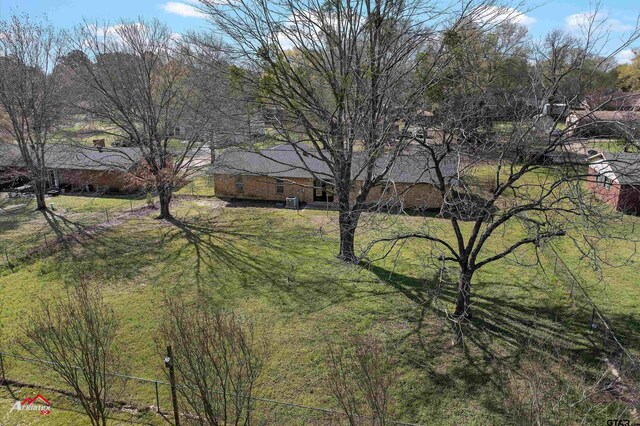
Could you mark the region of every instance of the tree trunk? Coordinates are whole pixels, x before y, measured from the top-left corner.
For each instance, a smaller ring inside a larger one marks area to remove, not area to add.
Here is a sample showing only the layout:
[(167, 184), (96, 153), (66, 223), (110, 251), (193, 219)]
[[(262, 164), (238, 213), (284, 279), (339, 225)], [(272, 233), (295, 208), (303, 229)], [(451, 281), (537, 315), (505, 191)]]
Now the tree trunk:
[(460, 319), (471, 319), (472, 316), (470, 308), (471, 298), (471, 281), (473, 273), (466, 268), (462, 268), (460, 272), (459, 284), (458, 287), (456, 301), (456, 307), (454, 316)]
[(341, 210), (339, 214), (340, 244), (340, 251), (337, 257), (341, 260), (348, 263), (356, 263), (358, 259), (355, 254), (354, 246), (356, 229), (358, 224), (359, 215), (350, 210), (344, 211)]
[(215, 141), (215, 137), (212, 131), (210, 139), (210, 164), (214, 165), (216, 157), (215, 149), (216, 145)]
[(172, 218), (170, 211), (170, 204), (172, 196), (172, 188), (168, 184), (163, 184), (158, 188), (158, 192), (160, 205), (160, 216), (157, 218), (167, 220)]
[(45, 199), (46, 189), (46, 182), (38, 180), (33, 183), (33, 187), (37, 205), (36, 210), (40, 211), (47, 210), (47, 207)]

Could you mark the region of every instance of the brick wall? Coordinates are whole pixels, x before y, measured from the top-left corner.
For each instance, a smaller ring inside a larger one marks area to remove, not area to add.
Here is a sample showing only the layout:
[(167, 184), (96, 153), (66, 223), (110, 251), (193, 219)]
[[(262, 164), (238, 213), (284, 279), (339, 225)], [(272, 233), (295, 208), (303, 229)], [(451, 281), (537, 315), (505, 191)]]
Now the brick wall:
[(640, 214), (640, 185), (623, 185), (621, 188), (618, 203), (618, 209), (625, 212), (633, 214)]
[[(214, 174), (215, 195), (222, 197), (275, 201), (283, 201), (288, 197), (296, 196), (303, 202), (309, 203), (313, 201), (313, 179), (284, 179), (284, 193), (276, 193), (276, 178), (242, 175), (243, 185), (243, 192), (236, 191), (236, 176), (230, 175)], [(386, 188), (376, 187), (370, 193), (366, 201), (373, 203), (382, 197), (387, 200), (401, 199), (405, 208), (440, 208), (442, 204), (442, 198), (439, 192), (430, 184), (397, 184)], [(351, 195), (354, 199), (360, 187), (359, 181)], [(336, 196), (333, 201), (338, 201)]]
[(94, 191), (107, 190), (111, 190), (121, 192), (133, 192), (140, 189), (140, 184), (135, 182), (130, 174), (123, 171), (108, 171), (86, 170), (79, 170), (61, 169), (57, 171), (60, 184), (64, 186), (70, 186), (74, 189), (81, 190), (90, 185)]
[[(405, 208), (424, 209), (436, 209), (441, 207), (443, 199), (440, 193), (433, 185), (422, 183), (417, 184), (401, 183), (396, 183), (385, 186), (378, 186), (372, 189), (367, 198), (367, 202), (372, 203), (378, 202), (381, 198), (393, 205), (398, 205), (401, 203)], [(351, 195), (354, 199), (360, 186), (360, 182), (357, 182), (356, 188)]]
[(243, 192), (238, 192), (236, 188), (236, 176), (232, 175), (227, 175), (215, 174), (214, 178), (215, 192), (216, 196), (223, 197), (260, 200), (277, 201), (284, 201), (288, 197), (297, 197), (302, 202), (313, 202), (313, 196), (312, 179), (293, 178), (289, 179), (283, 179), (284, 189), (283, 193), (278, 193), (276, 189), (276, 179), (268, 177), (246, 175), (242, 176), (243, 186)]
[(605, 188), (602, 183), (598, 183), (596, 180), (596, 176), (598, 175), (598, 171), (595, 168), (591, 167), (589, 169), (589, 177), (587, 181), (587, 185), (590, 190), (594, 193), (597, 198), (609, 204), (617, 209), (619, 208), (618, 203), (621, 188), (619, 183), (614, 181), (609, 189)]

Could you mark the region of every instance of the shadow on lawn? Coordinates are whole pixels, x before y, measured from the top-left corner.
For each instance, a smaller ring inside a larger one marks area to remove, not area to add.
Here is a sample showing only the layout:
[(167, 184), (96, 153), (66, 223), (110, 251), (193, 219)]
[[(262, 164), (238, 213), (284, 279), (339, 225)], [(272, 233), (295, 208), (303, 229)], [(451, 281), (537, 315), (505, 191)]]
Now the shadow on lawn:
[[(166, 230), (163, 239), (165, 243), (175, 242), (178, 247), (169, 251), (167, 259), (184, 258), (187, 263), (193, 262), (193, 272), (198, 290), (204, 291), (206, 283), (225, 284), (217, 281), (228, 272), (239, 290), (249, 294), (263, 296), (282, 309), (298, 312), (316, 312), (348, 300), (380, 296), (397, 292), (375, 286), (376, 280), (361, 275), (358, 267), (337, 273), (334, 268), (326, 267), (325, 262), (337, 267), (344, 266), (332, 257), (328, 259), (314, 250), (319, 245), (314, 236), (296, 238), (286, 229), (281, 229), (275, 226), (266, 226), (260, 222), (221, 222), (215, 217), (197, 217), (186, 219), (174, 219), (169, 222), (174, 226)], [(309, 256), (314, 256), (314, 268), (308, 270)]]
[(240, 229), (228, 226), (221, 226), (214, 218), (200, 219), (189, 221), (185, 219), (172, 218), (169, 222), (175, 228), (168, 228), (163, 237), (163, 241), (168, 243), (174, 241), (180, 236), (184, 237), (185, 243), (178, 249), (169, 253), (171, 257), (180, 256), (182, 252), (190, 248), (194, 250), (195, 258), (193, 267), (197, 286), (200, 290), (204, 280), (203, 271), (210, 272), (221, 265), (233, 270), (244, 272), (265, 273), (262, 267), (248, 251), (238, 248), (238, 241), (253, 239), (257, 237), (250, 227), (244, 226)]
[[(533, 306), (528, 299), (526, 305), (520, 300), (506, 296), (502, 298), (483, 296), (477, 287), (472, 297), (474, 316), (470, 323), (461, 325), (465, 343), (464, 350), (469, 355), (470, 344), (482, 353), (485, 361), (517, 365), (523, 349), (534, 349), (548, 354), (551, 349), (594, 366), (601, 363), (604, 353), (616, 348), (604, 348), (600, 332), (591, 328), (591, 310), (572, 306), (568, 299), (560, 300), (553, 304), (543, 303)], [(384, 282), (398, 290), (419, 307), (422, 312), (415, 319), (415, 328), (411, 333), (422, 334), (426, 314), (429, 310), (439, 318), (447, 318), (443, 306), (454, 307), (456, 290), (452, 284), (442, 285), (437, 274), (430, 279), (423, 280), (389, 271), (374, 265), (367, 265), (369, 269)], [(628, 346), (635, 344), (633, 337), (623, 332), (624, 325), (629, 326), (629, 316), (609, 318), (612, 325), (626, 341)], [(429, 358), (433, 358), (432, 348), (428, 348), (430, 352)], [(452, 329), (451, 337), (455, 336)]]
[(56, 236), (58, 241), (66, 246), (71, 241), (78, 242), (79, 238), (89, 236), (89, 228), (81, 223), (70, 220), (64, 216), (55, 213), (49, 210), (45, 210), (41, 212), (47, 223)]
[[(602, 330), (591, 328), (591, 309), (572, 304), (568, 296), (556, 301), (512, 298), (508, 296), (494, 297), (482, 295), (485, 284), (478, 284), (473, 295), (473, 320), (461, 326), (463, 337), (463, 347), (451, 345), (459, 325), (447, 319), (446, 310), (454, 307), (456, 287), (449, 283), (442, 283), (438, 274), (426, 279), (420, 279), (396, 273), (374, 265), (366, 266), (384, 282), (405, 295), (416, 306), (412, 329), (398, 339), (397, 347), (406, 362), (423, 370), (424, 378), (405, 388), (406, 398), (410, 400), (418, 396), (430, 395), (436, 399), (447, 393), (453, 397), (461, 392), (479, 398), (486, 409), (501, 416), (505, 414), (503, 401), (514, 399), (513, 391), (507, 384), (512, 383), (513, 377), (521, 377), (525, 382), (530, 379), (521, 369), (536, 358), (536, 373), (554, 375), (560, 369), (570, 368), (584, 390), (598, 383), (607, 367), (603, 361), (605, 357), (615, 361), (622, 354), (612, 342), (602, 341)], [(611, 316), (609, 320), (617, 335), (629, 349), (638, 344), (637, 333), (626, 332), (625, 327), (636, 328), (628, 316)], [(608, 400), (607, 391), (598, 394)]]

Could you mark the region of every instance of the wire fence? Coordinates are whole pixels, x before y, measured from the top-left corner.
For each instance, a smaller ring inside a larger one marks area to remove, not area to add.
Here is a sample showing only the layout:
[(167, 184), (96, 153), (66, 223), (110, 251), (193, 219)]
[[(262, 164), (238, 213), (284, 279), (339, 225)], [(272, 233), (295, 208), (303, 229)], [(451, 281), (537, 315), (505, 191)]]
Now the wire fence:
[[(157, 196), (150, 192), (119, 197), (105, 196), (101, 193), (70, 193), (57, 197), (47, 197), (48, 211), (43, 213), (43, 220), (37, 220), (27, 233), (21, 233), (14, 237), (4, 235), (0, 242), (0, 268), (11, 268), (40, 254), (46, 254), (58, 248), (63, 242), (88, 236), (97, 231), (117, 224), (127, 216), (156, 206)], [(0, 199), (0, 232), (13, 229), (27, 219), (26, 212), (31, 212), (35, 207), (35, 200), (32, 194)], [(213, 195), (211, 184), (206, 177), (198, 176), (174, 192), (175, 196), (209, 197)]]
[(29, 217), (25, 213), (31, 211), (34, 207), (34, 201), (32, 197), (21, 197), (9, 199), (0, 205), (0, 230), (11, 230), (20, 226), (25, 221), (30, 220), (34, 221), (28, 232), (16, 233), (15, 235), (5, 234), (0, 242), (0, 268), (12, 268), (38, 255), (46, 254), (54, 251), (60, 247), (61, 243), (86, 237), (102, 229), (115, 225), (124, 217), (150, 207), (154, 205), (155, 198), (143, 195), (121, 198), (96, 198), (89, 196), (71, 194), (74, 198), (67, 198), (71, 203), (59, 202), (60, 198), (48, 198), (49, 211), (43, 213), (42, 218)]
[[(339, 425), (346, 424), (347, 417), (345, 413), (331, 409), (260, 397), (252, 397), (253, 406), (252, 415), (252, 423), (261, 425), (282, 424), (331, 425)], [(109, 405), (112, 409), (117, 408), (125, 408), (130, 412), (134, 410), (140, 413), (151, 412), (156, 413), (158, 417), (167, 421), (174, 418), (171, 397), (171, 384), (164, 380), (144, 378), (118, 373), (107, 373), (107, 375), (121, 381), (121, 385), (139, 390), (137, 401), (123, 401), (116, 398), (110, 400)], [(0, 351), (0, 378), (4, 384), (14, 384), (44, 389), (69, 396), (74, 396), (69, 390), (29, 383), (17, 377), (11, 377), (9, 363), (24, 363), (41, 367), (52, 368), (52, 363), (48, 361)], [(392, 420), (388, 420), (386, 424), (401, 426), (420, 426), (419, 424)], [(180, 412), (185, 421), (196, 420), (186, 412)], [(185, 409), (185, 404), (181, 402), (181, 409)], [(177, 383), (176, 387), (185, 386)]]
[[(43, 223), (40, 229), (20, 236), (18, 240), (9, 238), (0, 241), (0, 268), (12, 268), (38, 255), (46, 254), (58, 249), (67, 238), (80, 238), (93, 232), (96, 228), (111, 226), (126, 216), (149, 207), (154, 201), (145, 196), (124, 198), (119, 202), (112, 200), (103, 207), (92, 206), (64, 207), (53, 198), (49, 199), (52, 216), (65, 217), (64, 226), (56, 231), (52, 223)], [(554, 274), (565, 283), (567, 292), (575, 303), (588, 311), (588, 320), (584, 322), (593, 340), (606, 355), (606, 360), (621, 378), (640, 384), (640, 362), (636, 354), (629, 351), (622, 343), (612, 324), (589, 296), (586, 283), (567, 266), (554, 244), (549, 244), (544, 252), (548, 260), (553, 264)], [(334, 410), (263, 398), (253, 398), (256, 405), (255, 417), (265, 424), (288, 423), (282, 419), (290, 418), (295, 424), (344, 424), (344, 414)], [(135, 407), (140, 411), (150, 411), (165, 415), (171, 412), (170, 384), (163, 380), (149, 379), (115, 373), (111, 375), (117, 377), (129, 386), (133, 387), (134, 391), (128, 390), (126, 394), (138, 396), (135, 401), (118, 402), (118, 404)], [(40, 366), (47, 365), (46, 361), (29, 358), (14, 354), (0, 352), (0, 366), (3, 379), (28, 384), (34, 382), (5, 376), (7, 359)], [(32, 199), (13, 199), (7, 206), (0, 205), (0, 229), (2, 229), (2, 219), (18, 216), (25, 206), (20, 206), (24, 200), (28, 209)], [(391, 421), (397, 425), (414, 425), (398, 421)], [(190, 187), (189, 191), (193, 194), (197, 189)]]

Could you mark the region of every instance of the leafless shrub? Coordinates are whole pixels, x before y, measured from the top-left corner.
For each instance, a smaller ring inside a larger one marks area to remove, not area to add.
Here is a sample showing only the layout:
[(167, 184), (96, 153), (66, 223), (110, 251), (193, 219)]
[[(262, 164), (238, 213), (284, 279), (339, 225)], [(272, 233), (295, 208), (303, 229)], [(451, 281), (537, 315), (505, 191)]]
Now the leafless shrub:
[(90, 419), (92, 425), (106, 425), (107, 415), (107, 396), (113, 388), (116, 379), (106, 372), (122, 369), (118, 350), (114, 347), (118, 323), (112, 309), (104, 302), (100, 290), (84, 280), (69, 291), (65, 300), (58, 300), (48, 303), (43, 301), (40, 310), (33, 315), (28, 324), (21, 346), (35, 357), (47, 362), (47, 366), (57, 373), (67, 385), (71, 387)]
[(161, 333), (167, 344), (172, 344), (179, 392), (202, 424), (217, 425), (239, 424), (246, 425), (251, 424), (251, 413), (254, 407), (252, 396), (256, 382), (264, 366), (264, 360), (268, 352), (266, 342), (257, 338), (252, 323), (244, 321), (233, 313), (188, 307), (182, 302), (167, 301), (168, 315), (162, 327)]
[(391, 368), (391, 364), (380, 341), (371, 336), (362, 337), (358, 336), (349, 339), (346, 346), (329, 345), (327, 351), (327, 360), (329, 371), (325, 381), (330, 392), (346, 415), (350, 425), (383, 425), (388, 424), (389, 420), (391, 401), (390, 390), (397, 379)]

